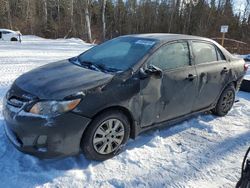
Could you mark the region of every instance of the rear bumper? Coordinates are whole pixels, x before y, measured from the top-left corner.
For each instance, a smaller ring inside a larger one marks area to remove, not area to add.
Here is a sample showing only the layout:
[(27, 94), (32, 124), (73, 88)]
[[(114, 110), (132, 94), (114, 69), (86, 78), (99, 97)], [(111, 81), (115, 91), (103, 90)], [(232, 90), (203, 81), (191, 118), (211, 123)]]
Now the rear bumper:
[(5, 119), (5, 131), (7, 136), (13, 145), (19, 150), (25, 153), (31, 154), (36, 156), (40, 158), (50, 158), (68, 156), (77, 154), (81, 151), (80, 146), (82, 135), (85, 129), (91, 120), (71, 112), (66, 113), (62, 115), (55, 117), (36, 116), (14, 108), (11, 106), (4, 104), (3, 114)]

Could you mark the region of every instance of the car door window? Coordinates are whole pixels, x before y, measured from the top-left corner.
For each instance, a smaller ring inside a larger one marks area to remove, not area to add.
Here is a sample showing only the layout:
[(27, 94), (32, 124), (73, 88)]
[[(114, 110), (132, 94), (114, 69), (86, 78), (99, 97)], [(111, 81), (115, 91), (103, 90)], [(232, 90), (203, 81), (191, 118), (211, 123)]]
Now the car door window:
[(168, 44), (164, 46), (159, 49), (149, 58), (148, 65), (153, 65), (163, 70), (169, 70), (178, 68), (191, 65), (190, 64), (190, 57), (188, 43), (186, 42), (178, 42), (176, 43)]
[(202, 42), (193, 42), (193, 51), (195, 56), (196, 64), (200, 64), (205, 63), (217, 61), (217, 53), (215, 48), (214, 45), (208, 43)]
[(10, 32), (6, 31), (1, 32), (4, 34), (10, 34)]

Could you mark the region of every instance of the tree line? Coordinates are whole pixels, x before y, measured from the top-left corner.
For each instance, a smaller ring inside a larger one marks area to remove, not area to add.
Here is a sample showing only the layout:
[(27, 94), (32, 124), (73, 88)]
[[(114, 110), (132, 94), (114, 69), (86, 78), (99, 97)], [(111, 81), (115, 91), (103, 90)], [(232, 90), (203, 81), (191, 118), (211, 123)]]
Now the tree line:
[[(78, 37), (90, 42), (94, 40), (100, 42), (120, 35), (138, 33), (147, 33), (156, 32), (189, 34), (210, 37), (217, 37), (221, 36), (220, 29), (220, 25), (229, 25), (229, 30), (228, 37), (250, 43), (250, 0), (246, 0), (243, 4), (239, 5), (236, 0), (0, 0), (0, 27), (16, 30), (20, 30), (23, 34), (33, 34), (44, 37), (53, 38), (66, 37)], [(241, 6), (240, 11), (236, 8)]]

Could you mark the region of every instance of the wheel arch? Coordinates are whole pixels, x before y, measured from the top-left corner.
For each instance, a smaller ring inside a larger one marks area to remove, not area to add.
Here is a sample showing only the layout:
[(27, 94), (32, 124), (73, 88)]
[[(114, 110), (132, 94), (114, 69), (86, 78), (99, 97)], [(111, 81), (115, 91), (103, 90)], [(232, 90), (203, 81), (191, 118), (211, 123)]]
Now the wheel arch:
[(235, 87), (236, 90), (237, 88), (237, 82), (239, 81), (233, 81), (229, 83), (228, 86), (231, 84)]
[[(234, 100), (236, 95), (237, 82), (239, 81), (232, 81), (227, 84), (225, 84), (225, 85), (220, 93), (221, 94), (217, 97), (219, 98), (217, 99), (213, 109), (212, 110), (213, 114), (217, 115), (218, 116), (223, 116), (227, 114), (228, 112), (229, 111), (225, 112), (221, 112), (220, 108), (218, 111), (219, 106), (218, 108), (217, 105), (220, 104), (220, 99), (225, 90), (229, 88), (233, 88), (234, 94)], [(232, 105), (229, 110), (232, 108), (233, 104)], [(233, 102), (234, 104), (234, 101)]]
[(135, 138), (137, 134), (136, 135), (136, 130), (137, 130), (135, 126), (136, 126), (134, 118), (130, 110), (122, 106), (109, 106), (111, 107), (107, 107), (97, 112), (92, 118), (93, 119), (103, 113), (109, 111), (119, 111), (125, 115), (128, 119), (130, 124), (130, 133), (129, 137), (131, 138)]
[(215, 101), (212, 105), (212, 106), (216, 106), (217, 103), (220, 97), (223, 92), (228, 86), (233, 85), (236, 90), (237, 86), (237, 82), (239, 82), (237, 80), (233, 80), (233, 81), (228, 82), (230, 83), (225, 84), (221, 91), (220, 92)]
[(17, 41), (19, 40), (15, 37), (11, 37), (10, 41)]

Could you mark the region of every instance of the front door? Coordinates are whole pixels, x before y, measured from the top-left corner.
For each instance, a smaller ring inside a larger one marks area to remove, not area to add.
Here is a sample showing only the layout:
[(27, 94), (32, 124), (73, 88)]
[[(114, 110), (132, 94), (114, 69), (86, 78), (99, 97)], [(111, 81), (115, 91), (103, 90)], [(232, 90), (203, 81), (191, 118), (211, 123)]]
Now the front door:
[(170, 43), (165, 45), (161, 47), (150, 57), (146, 63), (146, 67), (152, 65), (161, 69), (162, 71), (162, 78), (156, 78), (153, 76), (150, 77), (141, 81), (141, 88), (142, 108), (141, 125), (146, 126), (150, 125), (154, 123), (160, 122), (171, 119), (176, 118), (191, 112), (195, 97), (196, 93), (196, 89), (197, 77), (196, 71), (194, 67), (191, 63), (190, 52), (188, 43), (184, 41), (177, 41), (179, 42)]

